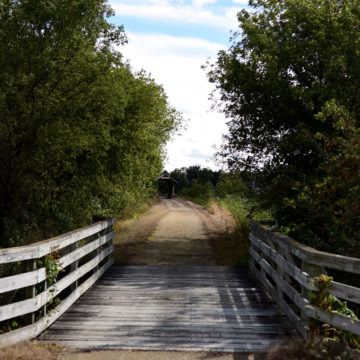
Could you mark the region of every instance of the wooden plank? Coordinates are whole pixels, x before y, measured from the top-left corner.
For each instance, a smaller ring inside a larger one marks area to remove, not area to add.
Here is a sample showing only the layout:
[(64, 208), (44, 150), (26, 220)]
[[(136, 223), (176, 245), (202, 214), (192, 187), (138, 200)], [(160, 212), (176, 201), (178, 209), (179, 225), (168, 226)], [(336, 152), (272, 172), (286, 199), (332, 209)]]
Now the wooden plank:
[(7, 305), (0, 307), (0, 321), (2, 321), (26, 314), (37, 311), (43, 306), (47, 304), (50, 300), (56, 296), (73, 282), (81, 277), (91, 270), (113, 251), (113, 247), (109, 247), (106, 249), (95, 258), (91, 260), (79, 268), (75, 272), (71, 273), (50, 287), (45, 291), (32, 298)]
[(222, 317), (228, 315), (236, 315), (248, 317), (253, 316), (263, 317), (280, 316), (284, 313), (276, 306), (270, 306), (266, 310), (264, 307), (252, 308), (223, 308), (220, 306), (215, 309), (207, 309), (204, 305), (199, 305), (199, 308), (189, 309), (188, 312), (180, 312), (181, 308), (174, 306), (165, 308), (153, 306), (149, 306), (142, 308), (135, 306), (128, 305), (126, 306), (98, 305), (84, 304), (77, 304), (76, 309), (82, 310), (88, 314), (94, 313), (99, 315), (108, 313), (113, 314), (114, 318), (135, 318), (144, 317), (156, 318), (156, 316), (164, 315), (165, 316), (173, 314), (176, 309), (180, 310), (175, 314), (180, 318), (188, 315), (195, 316), (204, 316)]
[(300, 318), (296, 314), (281, 297), (278, 296), (276, 292), (274, 287), (261, 276), (261, 272), (252, 264), (250, 264), (250, 267), (257, 276), (259, 280), (277, 303), (282, 309), (287, 317), (294, 326), (298, 332), (303, 338), (307, 338), (307, 330), (303, 325)]
[(304, 298), (303, 298), (301, 294), (297, 292), (293, 286), (288, 283), (283, 279), (280, 278), (277, 273), (266, 260), (261, 257), (253, 248), (250, 248), (250, 254), (255, 260), (265, 271), (273, 280), (286, 294), (288, 298), (292, 300), (294, 304), (298, 306), (302, 310), (306, 306), (310, 303)]
[(92, 286), (113, 263), (113, 259), (109, 259), (101, 268), (82, 284), (64, 300), (56, 307), (56, 309), (39, 320), (35, 323), (26, 327), (19, 329), (0, 335), (0, 346), (8, 345), (23, 341), (27, 341), (36, 337), (61, 316), (80, 296)]
[(271, 323), (258, 323), (253, 320), (250, 320), (246, 323), (228, 325), (227, 323), (219, 322), (205, 324), (201, 322), (195, 323), (190, 321), (176, 324), (176, 328), (172, 323), (166, 324), (161, 322), (155, 323), (147, 321), (139, 321), (134, 324), (130, 322), (123, 322), (119, 323), (118, 319), (96, 319), (87, 319), (83, 317), (81, 322), (75, 318), (72, 320), (58, 322), (52, 325), (52, 330), (60, 330), (81, 329), (85, 330), (89, 329), (104, 330), (118, 328), (124, 331), (131, 330), (145, 330), (152, 329), (173, 330), (175, 329), (180, 331), (192, 329), (195, 331), (203, 331), (209, 329), (216, 331), (256, 331), (271, 331), (275, 333), (284, 331), (293, 330), (292, 326), (286, 326), (286, 323), (281, 323), (278, 319)]
[[(309, 290), (313, 291), (317, 291), (317, 289), (312, 283), (312, 277), (308, 274), (302, 271), (294, 265), (287, 262), (267, 245), (262, 242), (262, 241), (252, 234), (250, 234), (250, 240), (252, 244), (260, 249), (265, 254), (270, 257), (290, 275), (302, 286)], [(329, 293), (341, 299), (354, 302), (360, 304), (360, 289), (349, 285), (343, 284), (333, 281), (332, 284), (332, 289), (329, 290)]]
[(60, 258), (58, 262), (59, 264), (59, 268), (62, 269), (66, 268), (69, 265), (95, 250), (101, 246), (104, 245), (113, 239), (114, 233), (113, 231), (109, 233), (104, 235), (88, 244)]
[[(282, 289), (287, 295), (300, 309), (304, 310), (306, 315), (312, 318), (332, 325), (338, 328), (360, 336), (360, 320), (353, 319), (334, 312), (325, 312), (320, 310), (316, 307), (309, 304), (309, 302), (298, 293), (296, 291), (292, 286), (279, 277), (273, 268), (252, 248), (250, 248), (250, 254), (255, 260)], [(334, 283), (334, 289), (330, 292), (342, 298), (350, 298), (352, 295), (356, 300), (359, 295), (359, 289), (346, 285), (338, 283)], [(273, 287), (271, 290), (271, 294), (279, 304), (281, 307), (281, 303)], [(256, 273), (260, 280), (264, 283), (265, 280), (262, 275), (257, 269), (253, 267), (253, 271)], [(258, 244), (254, 238), (252, 238), (253, 243), (268, 251), (270, 249), (266, 249), (267, 244)], [(317, 289), (312, 284), (311, 286), (315, 290)], [(279, 262), (280, 258), (276, 258)]]
[(284, 247), (289, 252), (308, 263), (328, 268), (345, 271), (351, 273), (360, 274), (360, 259), (341, 255), (333, 254), (317, 250), (313, 248), (304, 245), (282, 234), (273, 232), (260, 224), (252, 221), (251, 226), (252, 232), (260, 238), (268, 238), (277, 243), (278, 245)]
[(147, 327), (119, 327), (114, 325), (103, 327), (105, 326), (97, 326), (95, 329), (85, 325), (84, 326), (72, 327), (62, 327), (56, 326), (52, 327), (51, 333), (47, 337), (48, 341), (54, 336), (61, 339), (65, 339), (67, 335), (71, 339), (75, 339), (70, 331), (74, 330), (76, 331), (76, 335), (82, 338), (86, 337), (93, 338), (106, 336), (108, 338), (114, 337), (147, 336), (160, 337), (164, 339), (168, 338), (197, 337), (208, 337), (210, 331), (213, 337), (220, 338), (236, 339), (239, 336), (250, 339), (262, 337), (263, 335), (271, 337), (272, 336), (278, 338), (278, 334), (289, 335), (289, 330), (282, 327), (257, 327), (221, 328), (217, 328), (213, 326), (195, 328), (190, 326), (188, 327), (171, 326)]
[(360, 335), (360, 320), (354, 319), (347, 317), (335, 312), (326, 312), (321, 310), (316, 307), (309, 304), (305, 307), (305, 311), (306, 315), (322, 322), (330, 324), (337, 328), (344, 330), (357, 335)]
[(46, 279), (46, 272), (45, 268), (41, 268), (36, 270), (24, 273), (3, 278), (0, 279), (0, 294), (11, 291), (30, 286), (40, 283)]
[(359, 304), (360, 304), (360, 289), (352, 286), (333, 281), (331, 282), (332, 288), (329, 292), (333, 295), (339, 298)]
[[(177, 351), (181, 350), (185, 351), (212, 351), (217, 353), (222, 352), (228, 352), (232, 353), (237, 352), (249, 352), (266, 350), (273, 346), (278, 345), (279, 341), (275, 339), (266, 339), (259, 341), (255, 341), (249, 342), (246, 338), (245, 340), (231, 343), (225, 342), (222, 343), (214, 341), (213, 343), (202, 343), (199, 341), (193, 341), (191, 343), (183, 343), (165, 344), (162, 342), (155, 342), (154, 339), (149, 342), (141, 342), (137, 339), (131, 339), (134, 341), (125, 343), (120, 340), (114, 340), (80, 341), (59, 341), (56, 343), (63, 345), (79, 349), (100, 350), (122, 349), (125, 350), (141, 350), (152, 351), (156, 350)], [(43, 341), (45, 342), (54, 343), (51, 341)]]
[(93, 269), (103, 260), (113, 252), (113, 246), (110, 246), (94, 258), (72, 272), (50, 287), (47, 292), (47, 302), (49, 302), (52, 298), (56, 296), (74, 282)]
[(305, 287), (310, 290), (316, 290), (316, 287), (311, 284), (311, 276), (303, 271), (295, 265), (288, 262), (281, 256), (267, 245), (262, 242), (262, 241), (252, 234), (250, 234), (249, 238), (252, 245), (258, 248), (265, 254), (274, 261), (289, 275), (294, 279), (301, 285)]
[(114, 219), (108, 219), (110, 220), (101, 221), (93, 224), (67, 233), (62, 235), (27, 246), (0, 249), (0, 264), (8, 263), (32, 259), (38, 259), (56, 250), (58, 250), (70, 245), (73, 243), (97, 233), (113, 225), (114, 223)]
[[(172, 347), (177, 350), (187, 348), (192, 349), (196, 343), (200, 350), (221, 348), (231, 351), (242, 346), (251, 346), (258, 350), (275, 344), (279, 338), (293, 333), (293, 329), (278, 306), (270, 300), (263, 290), (255, 285), (246, 270), (233, 272), (228, 269), (220, 269), (224, 279), (220, 281), (217, 268), (199, 268), (195, 271), (179, 267), (155, 267), (143, 266), (138, 268), (128, 267), (113, 267), (86, 295), (81, 297), (68, 311), (41, 336), (41, 342), (49, 341), (64, 344), (82, 344), (88, 348), (100, 343), (122, 348), (129, 347), (133, 349), (144, 346), (150, 349), (164, 350)], [(173, 284), (175, 272), (179, 280), (174, 289)], [(211, 271), (218, 280), (213, 283)], [(238, 283), (246, 284), (243, 289)], [(240, 280), (233, 275), (238, 273)], [(110, 275), (112, 282), (107, 281)]]

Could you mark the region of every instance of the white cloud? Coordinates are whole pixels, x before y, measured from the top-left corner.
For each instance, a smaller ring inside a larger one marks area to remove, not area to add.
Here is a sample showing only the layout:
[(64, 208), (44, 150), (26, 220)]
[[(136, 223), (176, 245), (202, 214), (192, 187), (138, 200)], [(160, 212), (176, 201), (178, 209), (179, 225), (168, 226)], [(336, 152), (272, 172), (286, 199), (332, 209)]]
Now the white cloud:
[(204, 5), (215, 2), (212, 0), (193, 0), (192, 5), (172, 4), (165, 0), (160, 0), (136, 1), (129, 4), (125, 1), (113, 0), (110, 3), (118, 16), (129, 16), (149, 20), (163, 21), (168, 23), (173, 22), (185, 24), (209, 25), (213, 27), (219, 27), (229, 29), (237, 27), (237, 20), (235, 15), (242, 8), (236, 7), (232, 7), (224, 8), (220, 11), (216, 13), (208, 9)]
[(212, 4), (217, 2), (217, 0), (194, 0), (192, 1), (193, 5), (198, 6), (202, 6), (206, 4)]
[(143, 68), (151, 74), (159, 84), (163, 84), (170, 103), (183, 113), (185, 118), (189, 119), (188, 127), (182, 136), (178, 137), (168, 145), (168, 160), (165, 168), (169, 170), (179, 167), (199, 164), (203, 166), (215, 166), (205, 160), (213, 155), (213, 145), (221, 144), (221, 136), (226, 130), (225, 120), (223, 115), (209, 111), (212, 103), (207, 99), (212, 89), (207, 79), (205, 71), (201, 70), (201, 66), (205, 63), (207, 57), (214, 56), (224, 46), (198, 38), (192, 38), (176, 37), (158, 34), (138, 34), (128, 33), (129, 43), (121, 50), (125, 58), (129, 58), (135, 71)]
[(190, 56), (201, 55), (201, 57), (207, 56), (211, 56), (217, 53), (220, 49), (224, 47), (223, 45), (215, 42), (211, 42), (200, 38), (176, 37), (164, 34), (150, 34), (152, 33), (142, 34), (128, 33), (130, 40), (130, 49), (134, 48), (135, 44), (141, 44), (141, 52), (148, 54), (156, 54), (157, 57), (161, 55), (183, 55)]

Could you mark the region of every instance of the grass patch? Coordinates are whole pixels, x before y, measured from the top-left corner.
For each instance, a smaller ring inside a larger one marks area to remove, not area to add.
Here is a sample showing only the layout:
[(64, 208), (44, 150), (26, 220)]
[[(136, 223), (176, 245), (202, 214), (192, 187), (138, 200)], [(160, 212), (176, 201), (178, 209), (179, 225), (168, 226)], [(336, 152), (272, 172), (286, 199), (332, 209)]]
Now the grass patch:
[(256, 203), (247, 200), (239, 196), (231, 196), (229, 195), (220, 199), (216, 199), (206, 206), (210, 211), (211, 213), (220, 211), (215, 209), (217, 207), (223, 211), (228, 212), (232, 217), (234, 221), (234, 225), (220, 232), (218, 232), (211, 242), (215, 253), (217, 257), (217, 262), (219, 265), (234, 266), (238, 266), (247, 265), (249, 260), (249, 245), (250, 219), (259, 220), (271, 220), (272, 218), (269, 212), (261, 210), (256, 207)]
[(235, 196), (229, 195), (225, 197), (215, 201), (220, 206), (230, 211), (235, 220), (237, 225), (240, 225), (245, 223), (249, 225), (250, 219), (257, 220), (273, 220), (273, 217), (270, 211), (265, 210), (261, 209), (255, 201), (248, 200), (240, 196)]
[(5, 360), (23, 360), (27, 359), (36, 360), (57, 360), (60, 354), (64, 353), (65, 348), (61, 347), (51, 344), (44, 344), (36, 342), (24, 342), (0, 348), (0, 359)]
[(291, 360), (359, 360), (360, 356), (358, 352), (343, 344), (318, 336), (312, 336), (307, 340), (297, 339), (290, 343), (279, 345), (265, 352), (255, 354), (254, 360), (282, 360), (286, 359)]
[(248, 255), (249, 241), (248, 239), (249, 229), (248, 225), (244, 224), (244, 225), (237, 226), (233, 229), (223, 232), (219, 232), (212, 236), (210, 243), (216, 256), (216, 261), (218, 265), (225, 266), (240, 266), (247, 265), (249, 259)]

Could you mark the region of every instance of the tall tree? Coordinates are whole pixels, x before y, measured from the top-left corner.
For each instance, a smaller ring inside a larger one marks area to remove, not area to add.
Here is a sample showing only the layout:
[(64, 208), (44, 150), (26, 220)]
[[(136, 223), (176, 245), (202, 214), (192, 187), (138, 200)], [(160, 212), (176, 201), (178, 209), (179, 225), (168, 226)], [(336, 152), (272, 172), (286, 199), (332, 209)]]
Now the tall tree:
[(318, 163), (319, 145), (314, 138), (317, 132), (332, 132), (333, 128), (328, 123), (318, 120), (314, 117), (328, 101), (334, 99), (354, 114), (359, 114), (360, 78), (360, 58), (357, 50), (360, 44), (360, 34), (357, 30), (360, 23), (360, 6), (358, 1), (352, 0), (341, 1), (333, 0), (260, 0), (249, 2), (254, 11), (242, 10), (238, 15), (240, 31), (234, 34), (231, 46), (228, 51), (220, 51), (217, 62), (208, 67), (209, 80), (215, 84), (221, 95), (219, 104), (229, 119), (229, 135), (225, 136), (225, 142), (222, 153), (230, 167), (250, 167), (257, 168), (265, 165), (271, 168), (296, 165), (299, 171), (309, 172)]
[(180, 123), (180, 116), (169, 105), (163, 89), (144, 73), (133, 74), (129, 66), (122, 62), (122, 55), (115, 49), (127, 41), (122, 27), (114, 27), (107, 20), (113, 13), (105, 0), (5, 0), (0, 2), (0, 238), (5, 246), (17, 244), (26, 234), (26, 229), (35, 230), (39, 228), (46, 231), (47, 226), (55, 232), (64, 231), (87, 222), (95, 212), (107, 215), (119, 213), (146, 196), (152, 185), (151, 180), (161, 171), (165, 142)]
[[(229, 119), (229, 133), (225, 137), (219, 155), (231, 169), (249, 170), (253, 173), (260, 170), (261, 175), (257, 183), (268, 206), (274, 206), (279, 219), (286, 223), (293, 221), (308, 223), (308, 204), (300, 211), (305, 189), (314, 187), (326, 178), (328, 169), (324, 165), (329, 157), (329, 142), (343, 135), (336, 121), (338, 109), (342, 109), (351, 119), (351, 127), (360, 128), (360, 31), (360, 3), (355, 0), (251, 0), (251, 10), (242, 10), (238, 15), (240, 30), (233, 35), (231, 47), (226, 51), (220, 51), (215, 64), (208, 64), (208, 79), (215, 84), (220, 96), (218, 103)], [(330, 115), (328, 109), (334, 111)]]

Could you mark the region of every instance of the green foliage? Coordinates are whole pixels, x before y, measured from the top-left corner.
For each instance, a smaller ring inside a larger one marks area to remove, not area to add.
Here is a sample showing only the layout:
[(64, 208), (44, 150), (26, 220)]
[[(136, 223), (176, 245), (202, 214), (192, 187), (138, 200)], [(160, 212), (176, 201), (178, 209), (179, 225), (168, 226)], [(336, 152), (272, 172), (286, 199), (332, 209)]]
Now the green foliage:
[(226, 51), (220, 51), (216, 63), (207, 65), (208, 77), (220, 93), (219, 105), (230, 120), (228, 124), (229, 130), (218, 156), (232, 170), (246, 171), (256, 179), (259, 203), (264, 207), (272, 209), (280, 225), (298, 240), (325, 250), (350, 254), (360, 254), (359, 241), (360, 218), (359, 207), (360, 181), (359, 156), (360, 100), (359, 96), (360, 60), (358, 49), (360, 45), (360, 2), (353, 0), (342, 2), (334, 0), (259, 0), (250, 2), (251, 10), (244, 9), (238, 15), (240, 30), (232, 36), (232, 46)]
[(230, 173), (221, 173), (219, 180), (216, 185), (216, 195), (221, 198), (225, 197), (227, 195), (235, 195), (244, 196), (247, 192), (247, 187), (240, 174), (235, 172)]
[(174, 170), (168, 175), (177, 181), (176, 187), (176, 191), (181, 194), (183, 190), (192, 187), (193, 184), (199, 184), (204, 185), (209, 184), (215, 186), (217, 183), (222, 172), (220, 171), (215, 171), (208, 168), (203, 168), (198, 165), (187, 167), (182, 167), (182, 168)]
[(359, 185), (360, 173), (360, 145), (359, 140), (360, 130), (354, 126), (354, 120), (334, 103), (329, 103), (326, 110), (332, 113), (320, 113), (325, 122), (331, 117), (335, 128), (338, 133), (336, 137), (329, 137), (318, 134), (324, 141), (324, 161), (318, 166), (325, 173), (314, 182), (304, 187), (297, 197), (292, 199), (292, 212), (297, 218), (297, 222), (293, 221), (281, 229), (288, 234), (314, 247), (328, 251), (349, 255), (360, 254), (360, 245), (358, 241), (360, 234), (359, 226), (360, 222), (360, 189)]
[(18, 328), (19, 327), (19, 323), (18, 322), (14, 320), (14, 322), (13, 320), (9, 326), (8, 325), (8, 330), (9, 332)]
[(19, 244), (22, 238), (40, 238), (56, 233), (61, 233), (90, 222), (93, 214), (105, 216), (121, 216), (147, 198), (154, 186), (153, 179), (160, 173), (164, 156), (164, 144), (179, 127), (182, 120), (180, 114), (169, 106), (164, 89), (144, 72), (134, 74), (116, 49), (127, 41), (122, 27), (114, 27), (106, 19), (114, 13), (104, 0), (43, 0), (35, 1), (25, 0), (15, 1), (7, 0), (0, 3), (0, 111), (2, 115), (0, 122), (0, 230), (1, 246), (13, 246)]
[(57, 280), (58, 275), (61, 270), (60, 270), (58, 258), (61, 257), (57, 255), (56, 252), (51, 252), (50, 254), (37, 261), (37, 268), (42, 268), (43, 266), (46, 270), (47, 280), (47, 285), (50, 286), (54, 284)]
[[(310, 295), (312, 302), (315, 305), (321, 310), (335, 313), (355, 319), (358, 319), (353, 310), (349, 309), (346, 302), (341, 301), (337, 298), (329, 293), (332, 288), (332, 284), (333, 278), (323, 274), (319, 276), (314, 278), (312, 282), (317, 288), (317, 292), (311, 292)], [(360, 348), (360, 341), (359, 336), (350, 333), (346, 331), (331, 328), (327, 325), (325, 328), (325, 335), (334, 339), (334, 340), (343, 342), (351, 346), (356, 348)]]
[(272, 214), (270, 211), (261, 209), (256, 202), (252, 201), (240, 196), (233, 196), (229, 195), (221, 199), (218, 199), (217, 202), (220, 206), (229, 210), (233, 216), (235, 220), (238, 225), (245, 224), (249, 224), (250, 219), (257, 220), (273, 220)]
[(207, 206), (207, 205), (214, 195), (214, 188), (211, 183), (202, 184), (196, 183), (194, 183), (191, 187), (183, 190), (182, 195), (187, 196), (191, 198), (197, 203), (203, 206)]

